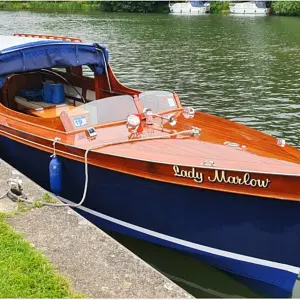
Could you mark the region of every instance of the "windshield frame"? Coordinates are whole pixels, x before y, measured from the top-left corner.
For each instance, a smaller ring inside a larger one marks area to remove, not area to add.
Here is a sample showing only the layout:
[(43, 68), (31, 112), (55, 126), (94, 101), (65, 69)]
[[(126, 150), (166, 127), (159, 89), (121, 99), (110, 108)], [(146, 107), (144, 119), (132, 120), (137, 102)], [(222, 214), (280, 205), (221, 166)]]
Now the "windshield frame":
[[(123, 120), (121, 120), (92, 125), (86, 127), (82, 127), (77, 129), (69, 130), (67, 130), (63, 131), (67, 134), (79, 133), (80, 132), (86, 131), (86, 129), (91, 127), (97, 129), (103, 128), (111, 126), (115, 126), (119, 125), (126, 124), (127, 120), (127, 118)], [(173, 94), (173, 98), (176, 104), (176, 107), (158, 112), (157, 111), (157, 115), (163, 115), (177, 112), (182, 111), (183, 107), (182, 108), (181, 102), (177, 93), (173, 92), (169, 92)], [(139, 100), (139, 95), (143, 93), (141, 92), (140, 94), (134, 95), (135, 96), (125, 94), (119, 96), (131, 96), (134, 103), (136, 107), (139, 117), (144, 121), (146, 116), (142, 113), (144, 108), (141, 102), (142, 101), (138, 101), (139, 105), (138, 106), (135, 100), (134, 100), (136, 96)], [(64, 125), (61, 119), (61, 115), (57, 117), (61, 122), (64, 128)], [(89, 103), (91, 103), (95, 101), (100, 101), (106, 98), (104, 98), (100, 99), (94, 100)], [(75, 108), (75, 109), (80, 107), (84, 105), (81, 105)], [(107, 99), (112, 98), (108, 96)]]

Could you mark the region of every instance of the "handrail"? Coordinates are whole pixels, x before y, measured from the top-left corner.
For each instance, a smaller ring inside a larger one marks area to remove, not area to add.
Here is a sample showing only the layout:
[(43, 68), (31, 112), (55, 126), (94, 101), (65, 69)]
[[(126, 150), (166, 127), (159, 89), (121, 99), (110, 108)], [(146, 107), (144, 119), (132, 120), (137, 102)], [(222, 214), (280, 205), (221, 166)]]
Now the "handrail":
[(40, 34), (25, 34), (17, 33), (13, 35), (15, 36), (24, 37), (40, 38), (54, 40), (70, 41), (75, 42), (82, 42), (82, 40), (78, 38), (71, 37), (59, 36), (50, 35)]

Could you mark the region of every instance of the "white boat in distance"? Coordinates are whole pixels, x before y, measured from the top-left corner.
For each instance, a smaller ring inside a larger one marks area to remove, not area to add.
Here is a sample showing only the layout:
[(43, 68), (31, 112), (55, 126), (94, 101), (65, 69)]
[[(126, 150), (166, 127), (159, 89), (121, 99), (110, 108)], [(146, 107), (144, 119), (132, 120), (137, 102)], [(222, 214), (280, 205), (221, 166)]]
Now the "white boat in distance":
[(174, 14), (191, 15), (196, 15), (200, 14), (209, 13), (210, 9), (210, 5), (208, 2), (200, 1), (189, 1), (185, 2), (172, 4), (169, 4), (170, 13)]
[(242, 2), (230, 3), (230, 13), (233, 14), (241, 14), (248, 15), (246, 14), (253, 15), (266, 15), (270, 14), (270, 8), (267, 7), (265, 1), (249, 1), (245, 2)]

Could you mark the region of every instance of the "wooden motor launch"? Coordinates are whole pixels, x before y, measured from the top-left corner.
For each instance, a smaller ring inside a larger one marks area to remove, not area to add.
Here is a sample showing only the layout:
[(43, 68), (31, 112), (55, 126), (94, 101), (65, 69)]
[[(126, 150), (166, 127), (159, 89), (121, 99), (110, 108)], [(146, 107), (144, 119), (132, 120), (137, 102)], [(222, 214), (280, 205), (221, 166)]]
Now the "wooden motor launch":
[[(300, 246), (300, 151), (292, 147), (282, 140), (237, 123), (215, 116), (196, 111), (190, 107), (183, 107), (179, 97), (175, 92), (163, 91), (140, 91), (126, 87), (117, 80), (110, 66), (108, 50), (97, 43), (84, 43), (80, 39), (74, 38), (27, 34), (19, 34), (14, 36), (0, 36), (0, 154), (2, 158), (46, 189), (60, 196), (65, 203), (77, 206), (76, 210), (98, 226), (179, 250), (200, 260), (238, 276), (254, 290), (271, 297), (290, 297), (299, 272), (300, 260), (298, 253)], [(83, 72), (83, 66), (91, 69), (93, 76), (88, 78)]]

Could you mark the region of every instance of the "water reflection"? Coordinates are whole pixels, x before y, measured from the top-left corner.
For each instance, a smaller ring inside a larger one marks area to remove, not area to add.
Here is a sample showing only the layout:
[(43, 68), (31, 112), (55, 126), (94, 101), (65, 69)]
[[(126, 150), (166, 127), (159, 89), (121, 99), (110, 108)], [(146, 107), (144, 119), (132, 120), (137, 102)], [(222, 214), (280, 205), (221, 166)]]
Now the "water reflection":
[(255, 298), (260, 297), (226, 273), (211, 267), (193, 258), (174, 250), (159, 246), (143, 241), (128, 237), (112, 232), (108, 232), (110, 235), (125, 246), (162, 273), (197, 298)]

